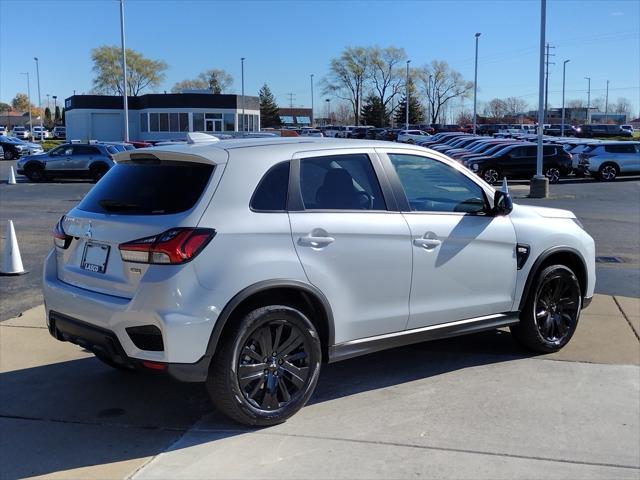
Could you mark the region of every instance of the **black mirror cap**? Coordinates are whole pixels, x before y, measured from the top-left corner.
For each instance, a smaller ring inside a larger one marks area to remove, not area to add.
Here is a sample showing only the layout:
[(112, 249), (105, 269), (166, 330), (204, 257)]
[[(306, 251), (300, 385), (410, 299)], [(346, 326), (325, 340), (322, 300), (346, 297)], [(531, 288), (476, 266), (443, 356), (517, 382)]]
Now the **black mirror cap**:
[(513, 209), (513, 202), (511, 197), (509, 193), (501, 190), (496, 190), (494, 197), (494, 204), (493, 211), (494, 215), (500, 216), (504, 216), (510, 214)]

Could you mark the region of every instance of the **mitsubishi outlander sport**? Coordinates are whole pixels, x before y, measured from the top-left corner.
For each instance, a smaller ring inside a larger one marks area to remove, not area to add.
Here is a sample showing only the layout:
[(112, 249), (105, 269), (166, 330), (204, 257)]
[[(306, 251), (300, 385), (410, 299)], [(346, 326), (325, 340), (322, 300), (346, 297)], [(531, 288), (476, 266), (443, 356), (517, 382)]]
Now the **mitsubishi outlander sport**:
[(576, 330), (581, 310), (591, 302), (595, 283), (594, 242), (570, 211), (515, 205), (505, 190), (495, 190), (473, 173), (443, 155), (421, 147), (372, 141), (313, 138), (258, 138), (189, 143), (128, 151), (114, 155), (116, 163), (77, 206), (61, 218), (53, 232), (54, 247), (46, 259), (43, 277), (48, 329), (56, 339), (80, 345), (114, 368), (157, 370), (182, 381), (205, 382), (215, 407), (236, 421), (253, 426), (281, 423), (304, 406), (314, 391), (322, 364), (402, 345), (508, 326), (516, 339), (533, 352), (555, 352), (567, 344)]

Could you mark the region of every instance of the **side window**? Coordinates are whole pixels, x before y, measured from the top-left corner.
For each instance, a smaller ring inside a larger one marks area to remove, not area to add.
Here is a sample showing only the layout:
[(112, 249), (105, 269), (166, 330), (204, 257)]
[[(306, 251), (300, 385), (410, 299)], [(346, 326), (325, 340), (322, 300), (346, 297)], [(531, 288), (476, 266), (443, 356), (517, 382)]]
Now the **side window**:
[(525, 156), (525, 151), (523, 147), (517, 147), (519, 148), (515, 148), (510, 151), (509, 154), (511, 158), (520, 158), (524, 156)]
[(368, 155), (364, 154), (347, 154), (331, 156), (305, 158), (300, 161), (300, 187), (305, 210), (323, 209), (344, 210), (387, 210), (380, 186)]
[(457, 170), (439, 161), (429, 158), (420, 156), (403, 154), (389, 154), (390, 159), (400, 179), (412, 211), (440, 212), (480, 213), (485, 210), (486, 204), (484, 192), (481, 187)]
[(77, 145), (73, 147), (73, 154), (76, 155), (97, 155), (101, 152), (95, 147), (85, 146), (81, 145)]
[(259, 211), (285, 211), (287, 206), (287, 198), (289, 178), (289, 162), (283, 162), (274, 166), (264, 175), (254, 193), (250, 203), (251, 209)]
[(52, 156), (62, 156), (71, 155), (72, 153), (72, 147), (69, 145), (63, 145), (61, 146), (56, 148), (51, 151), (50, 154)]

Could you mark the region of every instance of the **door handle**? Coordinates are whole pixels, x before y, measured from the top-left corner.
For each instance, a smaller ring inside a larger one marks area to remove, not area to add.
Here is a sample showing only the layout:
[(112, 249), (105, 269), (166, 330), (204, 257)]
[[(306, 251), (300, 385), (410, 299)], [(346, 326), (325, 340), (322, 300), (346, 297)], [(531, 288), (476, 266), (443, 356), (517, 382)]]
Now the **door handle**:
[(418, 238), (413, 240), (414, 245), (422, 247), (426, 249), (432, 249), (442, 244), (441, 240), (437, 239), (429, 238)]
[(317, 236), (307, 235), (298, 238), (298, 244), (302, 246), (310, 246), (316, 248), (324, 247), (334, 242), (336, 240), (332, 237), (326, 236)]

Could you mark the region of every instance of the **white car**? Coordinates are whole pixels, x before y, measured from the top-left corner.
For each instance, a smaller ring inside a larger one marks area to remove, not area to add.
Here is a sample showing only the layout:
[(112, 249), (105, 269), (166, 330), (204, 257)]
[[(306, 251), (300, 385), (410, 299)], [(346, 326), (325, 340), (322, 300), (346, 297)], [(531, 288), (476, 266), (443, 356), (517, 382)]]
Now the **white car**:
[(300, 136), (313, 137), (322, 137), (324, 136), (322, 132), (318, 129), (310, 128), (302, 128), (300, 132)]
[(322, 364), (402, 345), (508, 326), (520, 344), (536, 352), (556, 352), (569, 342), (577, 326), (581, 309), (590, 304), (595, 284), (595, 245), (571, 211), (513, 205), (508, 192), (498, 191), (446, 156), (415, 146), (358, 140), (299, 138), (229, 140), (140, 149), (116, 154), (116, 164), (54, 228), (54, 246), (44, 262), (43, 285), (48, 329), (56, 339), (78, 344), (112, 367), (164, 372), (182, 381), (204, 382), (217, 409), (240, 423), (264, 426), (283, 422), (306, 404), (315, 389)]
[(431, 135), (426, 132), (419, 130), (401, 130), (398, 132), (397, 141), (407, 143), (413, 144), (419, 141), (423, 141), (428, 140)]
[(22, 126), (14, 126), (11, 132), (11, 136), (15, 137), (19, 139), (24, 140), (28, 139), (30, 136), (30, 132), (26, 127)]
[(48, 139), (50, 136), (50, 132), (43, 127), (38, 126), (34, 126), (32, 129), (31, 134), (31, 138), (34, 140)]
[(323, 133), (325, 137), (337, 137), (340, 132), (344, 131), (346, 127), (344, 126), (330, 125), (325, 128)]
[(619, 126), (621, 129), (629, 132), (633, 134), (634, 130), (633, 125), (627, 124)]

